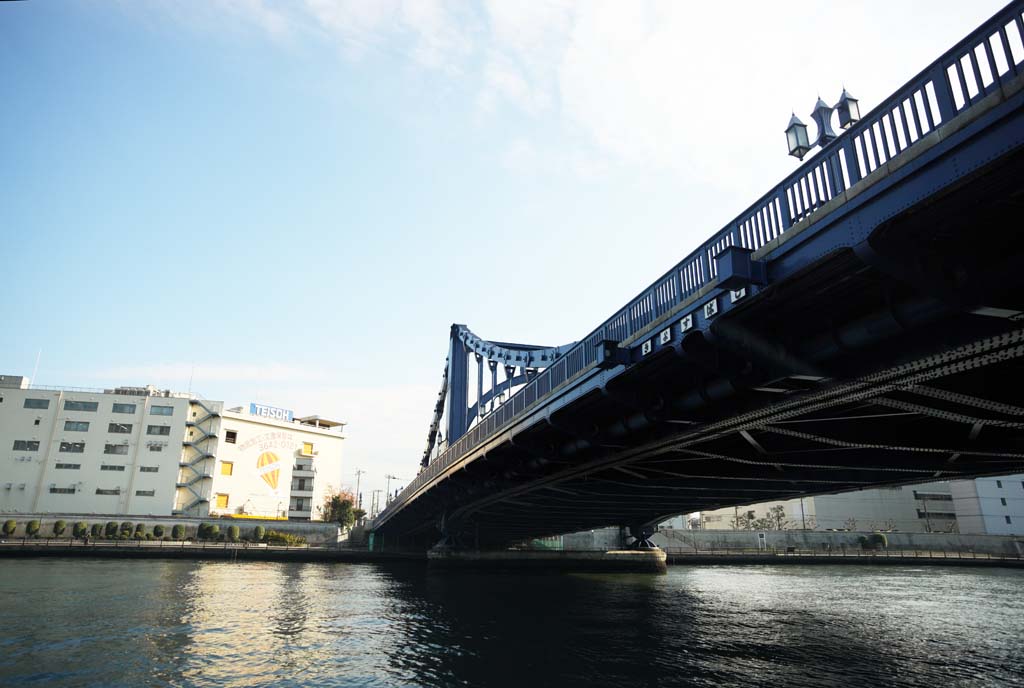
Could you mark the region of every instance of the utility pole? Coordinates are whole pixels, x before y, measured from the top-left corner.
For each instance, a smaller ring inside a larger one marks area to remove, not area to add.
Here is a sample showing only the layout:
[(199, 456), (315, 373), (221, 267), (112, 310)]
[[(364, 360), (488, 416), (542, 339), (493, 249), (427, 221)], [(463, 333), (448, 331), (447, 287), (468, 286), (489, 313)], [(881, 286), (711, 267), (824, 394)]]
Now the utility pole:
[(380, 489), (372, 490), (371, 499), (371, 509), (373, 517), (376, 517), (379, 513), (379, 498), (378, 496), (381, 491)]
[(356, 507), (361, 509), (361, 502), (360, 483), (361, 475), (366, 472), (358, 468), (355, 472), (357, 478), (356, 497)]

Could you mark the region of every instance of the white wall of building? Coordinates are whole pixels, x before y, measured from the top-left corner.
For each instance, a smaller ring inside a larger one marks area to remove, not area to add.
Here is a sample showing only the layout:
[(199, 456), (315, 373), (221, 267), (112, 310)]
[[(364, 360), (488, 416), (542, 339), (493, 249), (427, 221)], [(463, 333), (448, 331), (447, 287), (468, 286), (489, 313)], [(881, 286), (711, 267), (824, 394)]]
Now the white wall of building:
[(176, 480), (189, 400), (183, 398), (92, 392), (0, 388), (0, 512), (44, 512), (170, 514), (174, 504)]
[[(343, 437), (338, 429), (322, 429), (292, 421), (279, 421), (239, 412), (224, 411), (221, 419), (217, 452), (217, 465), (213, 477), (210, 513), (238, 514), (320, 519), (319, 509), (329, 491), (338, 490), (341, 485)], [(226, 506), (218, 506), (218, 495), (222, 504), (226, 501)], [(233, 433), (233, 441), (229, 441), (228, 433)]]
[(1024, 535), (1024, 473), (1007, 476), (954, 481), (950, 484), (961, 533), (1003, 535)]
[(113, 391), (87, 390), (28, 389), (23, 379), (3, 375), (0, 387), (0, 513), (56, 513), (125, 515), (254, 516), (316, 520), (327, 493), (341, 488), (342, 424), (319, 420), (280, 420), (239, 411), (224, 411), (222, 402), (201, 400), (147, 388), (122, 388)]

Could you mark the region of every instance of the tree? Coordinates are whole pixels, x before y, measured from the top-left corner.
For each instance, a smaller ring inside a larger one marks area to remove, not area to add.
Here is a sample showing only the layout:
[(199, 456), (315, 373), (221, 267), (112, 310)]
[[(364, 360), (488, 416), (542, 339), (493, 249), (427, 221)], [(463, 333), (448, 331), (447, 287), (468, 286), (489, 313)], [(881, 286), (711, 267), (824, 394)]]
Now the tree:
[(90, 533), (92, 537), (96, 538), (100, 538), (103, 534), (103, 525), (99, 523), (94, 523), (90, 529)]
[(258, 525), (253, 528), (252, 534), (253, 540), (259, 542), (263, 541), (266, 535), (266, 529), (262, 525)]
[(60, 536), (65, 532), (67, 523), (63, 520), (58, 520), (54, 522), (52, 529), (55, 536)]
[(83, 538), (87, 534), (88, 530), (88, 526), (85, 522), (79, 521), (74, 524), (72, 533), (75, 538)]
[(33, 519), (28, 522), (26, 526), (26, 535), (30, 537), (35, 537), (38, 533), (40, 528), (40, 524), (39, 520)]
[(3, 527), (3, 534), (6, 536), (12, 536), (15, 531), (17, 526), (17, 522), (13, 519), (9, 519), (4, 522)]
[(355, 512), (355, 497), (351, 492), (342, 490), (335, 493), (328, 493), (325, 497), (324, 503), (319, 509), (322, 519), (327, 522), (336, 522), (343, 528), (349, 528), (354, 524), (357, 518)]
[(180, 540), (184, 539), (185, 533), (185, 529), (184, 525), (177, 524), (172, 527), (171, 532), (171, 536), (173, 540)]
[(240, 528), (236, 525), (230, 525), (227, 530), (227, 535), (228, 539), (232, 542), (238, 542), (240, 538)]
[(105, 537), (109, 539), (117, 537), (118, 529), (118, 525), (115, 521), (111, 521), (106, 523), (105, 528)]

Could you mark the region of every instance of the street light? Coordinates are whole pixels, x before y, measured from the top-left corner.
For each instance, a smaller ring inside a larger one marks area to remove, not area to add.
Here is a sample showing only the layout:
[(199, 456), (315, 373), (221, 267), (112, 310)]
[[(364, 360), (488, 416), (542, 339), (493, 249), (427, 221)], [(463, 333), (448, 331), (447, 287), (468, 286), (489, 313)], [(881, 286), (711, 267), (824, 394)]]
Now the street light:
[(787, 137), (787, 142), (789, 150), (789, 154), (801, 160), (811, 148), (808, 137), (806, 125), (793, 113), (785, 132)]
[(840, 98), (835, 106), (839, 119), (839, 124), (842, 129), (846, 129), (860, 119), (859, 107), (857, 99), (853, 98), (844, 88)]

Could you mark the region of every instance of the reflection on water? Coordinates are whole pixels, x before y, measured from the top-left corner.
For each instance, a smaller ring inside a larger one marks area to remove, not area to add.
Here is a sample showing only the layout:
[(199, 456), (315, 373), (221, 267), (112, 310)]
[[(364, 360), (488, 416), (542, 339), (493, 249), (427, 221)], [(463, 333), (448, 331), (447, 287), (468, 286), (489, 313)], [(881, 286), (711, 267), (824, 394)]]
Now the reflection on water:
[(420, 566), (389, 566), (203, 562), (22, 559), (0, 561), (0, 685), (122, 685), (317, 686), (584, 685), (658, 686), (673, 685), (1005, 685), (1024, 680), (1024, 571), (941, 568), (795, 567), (675, 567), (666, 575), (540, 575), (434, 572)]

